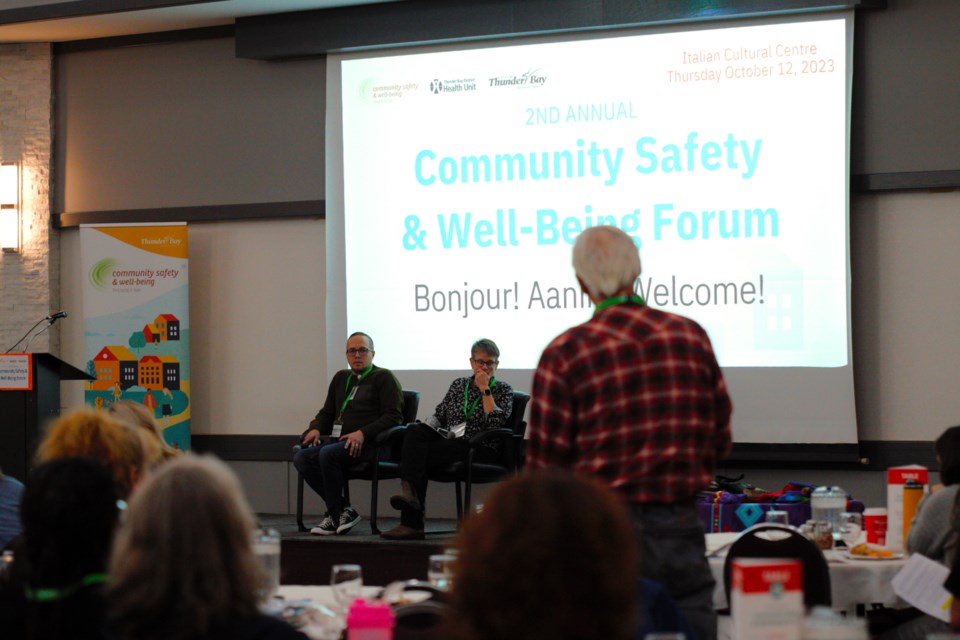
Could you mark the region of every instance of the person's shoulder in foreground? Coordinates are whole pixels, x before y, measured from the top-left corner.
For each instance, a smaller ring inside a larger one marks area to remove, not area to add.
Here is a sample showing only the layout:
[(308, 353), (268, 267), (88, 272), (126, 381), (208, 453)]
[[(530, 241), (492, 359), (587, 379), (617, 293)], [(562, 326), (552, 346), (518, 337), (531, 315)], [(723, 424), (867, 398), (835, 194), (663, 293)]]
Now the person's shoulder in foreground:
[(254, 616), (233, 618), (212, 634), (206, 637), (205, 640), (304, 640), (308, 637), (283, 620), (264, 614), (255, 614)]

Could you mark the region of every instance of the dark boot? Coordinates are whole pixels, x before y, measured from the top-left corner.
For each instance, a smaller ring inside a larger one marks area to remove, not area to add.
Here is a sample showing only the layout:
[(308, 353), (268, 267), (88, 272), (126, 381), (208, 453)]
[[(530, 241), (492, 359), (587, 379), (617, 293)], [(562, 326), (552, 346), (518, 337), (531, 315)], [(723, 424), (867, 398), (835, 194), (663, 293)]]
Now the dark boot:
[(381, 538), (392, 540), (423, 540), (425, 536), (423, 529), (416, 529), (402, 524), (390, 530), (381, 533)]
[(392, 507), (398, 510), (409, 509), (420, 512), (423, 510), (422, 504), (412, 484), (406, 480), (402, 480), (401, 487), (401, 493), (393, 495), (390, 499), (390, 503)]

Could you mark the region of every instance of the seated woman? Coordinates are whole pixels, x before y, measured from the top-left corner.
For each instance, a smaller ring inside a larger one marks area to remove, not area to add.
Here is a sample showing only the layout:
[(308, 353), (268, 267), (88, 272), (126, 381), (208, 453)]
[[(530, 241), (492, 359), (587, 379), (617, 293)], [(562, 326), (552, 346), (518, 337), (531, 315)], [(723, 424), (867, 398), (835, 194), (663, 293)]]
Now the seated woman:
[(957, 550), (958, 532), (954, 522), (957, 497), (960, 492), (960, 426), (954, 426), (945, 430), (934, 443), (935, 454), (940, 468), (940, 484), (933, 486), (930, 493), (922, 499), (918, 506), (906, 540), (906, 548), (909, 553), (919, 553), (946, 566), (951, 566)]
[[(464, 460), (469, 448), (468, 439), (480, 432), (503, 427), (512, 410), (513, 391), (510, 385), (495, 378), (500, 352), (496, 344), (490, 339), (481, 339), (472, 344), (470, 362), (474, 375), (455, 379), (441, 402), (436, 408), (434, 414), (422, 422), (409, 425), (404, 434), (401, 457), (402, 493), (391, 496), (391, 505), (401, 511), (401, 525), (380, 534), (383, 538), (397, 540), (424, 539), (424, 515), (428, 473), (431, 469), (444, 467), (452, 462)], [(475, 459), (479, 462), (497, 460), (499, 451), (495, 443), (477, 450)]]
[[(940, 484), (931, 487), (931, 493), (922, 498), (910, 527), (905, 544), (908, 554), (918, 553), (949, 567), (953, 565), (957, 557), (958, 533), (960, 529), (960, 453), (960, 426), (954, 426), (945, 430), (934, 443), (935, 454), (940, 468)], [(901, 623), (878, 636), (884, 640), (922, 640), (930, 634), (949, 631), (947, 624), (914, 608), (906, 608), (891, 614)]]
[(693, 639), (688, 625), (661, 587), (640, 579), (636, 555), (638, 547), (630, 519), (618, 498), (608, 488), (593, 480), (558, 471), (528, 473), (498, 485), (487, 498), (482, 513), (465, 520), (458, 542), (447, 637), (462, 640), (497, 640), (501, 638), (559, 640), (612, 640), (641, 639), (654, 632), (680, 632)]
[(255, 521), (236, 476), (224, 464), (210, 457), (184, 456), (165, 464), (147, 479), (132, 498), (124, 522), (118, 532), (109, 564), (111, 579), (108, 592), (110, 628), (119, 640), (212, 639), (305, 640), (305, 636), (284, 622), (258, 611), (258, 592), (264, 580), (263, 569), (250, 544)]
[(100, 638), (104, 631), (106, 607), (103, 592), (107, 577), (105, 571), (111, 543), (118, 518), (118, 492), (112, 474), (99, 462), (90, 458), (64, 457), (38, 465), (31, 472), (24, 492), (21, 509), (23, 533), (14, 546), (15, 558), (10, 577), (0, 585), (0, 633), (4, 638), (35, 639)]

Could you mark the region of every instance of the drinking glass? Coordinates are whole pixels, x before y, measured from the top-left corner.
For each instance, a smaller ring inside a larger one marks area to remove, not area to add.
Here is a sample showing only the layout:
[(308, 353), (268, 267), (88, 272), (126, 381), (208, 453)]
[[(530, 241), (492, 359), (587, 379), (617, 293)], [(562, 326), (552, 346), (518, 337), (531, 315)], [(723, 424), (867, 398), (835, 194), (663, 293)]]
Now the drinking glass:
[(789, 516), (788, 512), (780, 510), (767, 510), (765, 517), (765, 521), (768, 523), (778, 524), (780, 525), (789, 526)]
[(452, 587), (453, 577), (453, 564), (455, 560), (455, 555), (446, 553), (444, 554), (437, 554), (429, 556), (427, 576), (430, 583), (439, 589), (448, 590)]
[(331, 570), (331, 582), (334, 598), (342, 614), (346, 614), (352, 602), (361, 595), (363, 585), (361, 565), (356, 564), (335, 564)]
[(261, 528), (254, 531), (252, 541), (253, 551), (260, 561), (264, 569), (263, 583), (259, 594), (261, 601), (265, 602), (272, 598), (278, 589), (280, 581), (280, 567), (281, 537), (279, 531), (273, 528)]
[(848, 549), (856, 545), (860, 537), (863, 530), (861, 513), (852, 512), (842, 512), (839, 517), (839, 532), (841, 537)]

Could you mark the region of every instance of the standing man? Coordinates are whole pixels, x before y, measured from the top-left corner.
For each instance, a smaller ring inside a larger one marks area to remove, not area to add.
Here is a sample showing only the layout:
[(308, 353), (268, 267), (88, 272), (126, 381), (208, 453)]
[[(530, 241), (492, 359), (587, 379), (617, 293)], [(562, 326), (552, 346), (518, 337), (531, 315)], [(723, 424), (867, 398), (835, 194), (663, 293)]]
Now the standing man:
[[(379, 433), (402, 422), (403, 400), (400, 384), (391, 371), (375, 366), (372, 362), (375, 354), (373, 341), (367, 334), (356, 332), (349, 336), (346, 346), (346, 353), (349, 369), (338, 371), (331, 381), (324, 404), (301, 437), (303, 448), (294, 455), (294, 464), (306, 482), (325, 501), (327, 512), (322, 522), (310, 532), (316, 535), (345, 534), (359, 522), (360, 516), (351, 506), (342, 504), (346, 469), (359, 462), (373, 460), (374, 454), (373, 441)], [(337, 440), (317, 446), (320, 436), (333, 436)]]
[(714, 583), (705, 554), (704, 532), (694, 505), (695, 494), (711, 482), (717, 460), (727, 454), (732, 443), (729, 424), (732, 406), (707, 333), (693, 320), (651, 308), (633, 290), (641, 269), (637, 247), (629, 236), (611, 225), (589, 228), (578, 237), (573, 252), (573, 264), (580, 286), (597, 308), (592, 319), (557, 336), (544, 351), (534, 377), (527, 455), (528, 468), (560, 467), (600, 479), (618, 493), (630, 510), (638, 533), (643, 576), (663, 583), (701, 640), (716, 638), (716, 619), (712, 599)]

